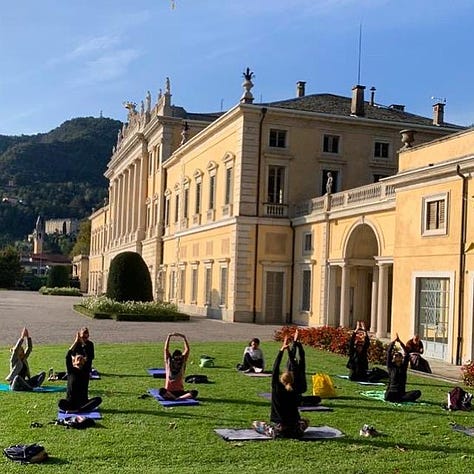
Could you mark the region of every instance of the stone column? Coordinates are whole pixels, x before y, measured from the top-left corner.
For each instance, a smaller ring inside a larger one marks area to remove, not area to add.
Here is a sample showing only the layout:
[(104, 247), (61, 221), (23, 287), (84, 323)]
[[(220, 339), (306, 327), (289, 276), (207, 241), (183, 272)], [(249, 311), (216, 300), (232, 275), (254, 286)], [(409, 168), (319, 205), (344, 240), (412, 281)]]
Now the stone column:
[(139, 172), (139, 179), (138, 206), (138, 240), (142, 240), (144, 236), (145, 230), (146, 206), (147, 185), (148, 173), (148, 153), (146, 149), (146, 140), (143, 146), (144, 149), (141, 154)]
[(120, 191), (119, 187), (120, 185), (118, 177), (114, 180), (114, 198), (113, 221), (113, 238), (114, 242), (116, 242), (118, 238), (119, 234), (119, 208), (120, 204), (119, 197), (119, 191)]
[(348, 264), (344, 263), (342, 266), (341, 292), (340, 321), (340, 325), (343, 327), (348, 327), (349, 323), (350, 301), (350, 279), (351, 269)]
[(119, 189), (119, 199), (120, 203), (119, 212), (119, 217), (120, 221), (119, 226), (119, 237), (121, 241), (125, 233), (125, 180), (123, 172), (118, 179), (120, 184)]
[(373, 269), (371, 288), (372, 293), (371, 294), (371, 302), (370, 323), (370, 331), (377, 334), (377, 312), (378, 290), (378, 268), (376, 265)]
[(387, 296), (388, 286), (388, 264), (384, 263), (378, 263), (378, 282), (377, 315), (377, 325), (376, 336), (380, 338), (381, 337), (387, 337), (387, 318), (388, 310), (387, 306), (388, 302)]

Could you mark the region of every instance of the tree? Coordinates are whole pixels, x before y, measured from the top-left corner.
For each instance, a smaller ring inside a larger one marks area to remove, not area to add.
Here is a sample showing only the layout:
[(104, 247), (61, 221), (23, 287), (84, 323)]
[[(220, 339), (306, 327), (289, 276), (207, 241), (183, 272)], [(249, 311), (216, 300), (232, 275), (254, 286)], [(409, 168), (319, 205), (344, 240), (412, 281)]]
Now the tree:
[(15, 248), (11, 246), (7, 246), (0, 251), (0, 288), (13, 288), (16, 284), (21, 278), (22, 272), (22, 268), (19, 254)]
[(146, 265), (142, 257), (138, 253), (132, 252), (124, 252), (115, 256), (111, 262), (109, 270), (107, 285), (107, 297), (119, 302), (130, 301), (153, 301), (152, 284), (150, 274)]
[(89, 219), (82, 220), (79, 225), (79, 228), (75, 243), (72, 249), (71, 254), (72, 256), (81, 255), (89, 255), (90, 249), (91, 227), (91, 222)]
[(48, 272), (47, 286), (51, 288), (57, 287), (61, 288), (62, 287), (69, 287), (70, 285), (71, 268), (68, 266), (55, 265), (50, 268)]

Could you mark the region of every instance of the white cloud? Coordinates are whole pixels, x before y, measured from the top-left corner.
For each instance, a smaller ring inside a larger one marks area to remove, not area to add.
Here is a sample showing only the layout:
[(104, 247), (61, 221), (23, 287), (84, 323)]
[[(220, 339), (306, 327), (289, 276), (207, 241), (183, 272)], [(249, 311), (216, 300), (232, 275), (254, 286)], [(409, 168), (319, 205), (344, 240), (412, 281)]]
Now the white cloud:
[(111, 51), (87, 61), (80, 69), (76, 78), (72, 81), (72, 85), (77, 86), (89, 85), (113, 80), (125, 74), (130, 64), (142, 54), (134, 49), (125, 49), (121, 50)]

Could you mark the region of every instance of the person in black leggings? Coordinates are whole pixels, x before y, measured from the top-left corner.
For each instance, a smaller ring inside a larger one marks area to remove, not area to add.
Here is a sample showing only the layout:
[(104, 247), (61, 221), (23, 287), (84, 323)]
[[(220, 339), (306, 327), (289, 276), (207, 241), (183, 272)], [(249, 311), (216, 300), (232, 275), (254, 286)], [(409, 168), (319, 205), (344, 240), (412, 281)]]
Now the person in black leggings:
[[(405, 346), (399, 338), (398, 333), (396, 333), (396, 339), (391, 342), (387, 351), (387, 368), (389, 375), (389, 382), (385, 394), (385, 400), (392, 402), (411, 402), (415, 401), (421, 397), (421, 391), (415, 390), (407, 392), (406, 390), (407, 372), (410, 356)], [(404, 355), (400, 352), (395, 352), (395, 343), (399, 343), (404, 352)]]
[(96, 409), (102, 403), (102, 398), (98, 397), (88, 398), (88, 391), (90, 372), (86, 357), (78, 352), (78, 346), (82, 343), (79, 331), (73, 344), (69, 349), (66, 355), (67, 381), (67, 391), (66, 398), (59, 400), (58, 405), (59, 409), (65, 412), (72, 413), (90, 412)]

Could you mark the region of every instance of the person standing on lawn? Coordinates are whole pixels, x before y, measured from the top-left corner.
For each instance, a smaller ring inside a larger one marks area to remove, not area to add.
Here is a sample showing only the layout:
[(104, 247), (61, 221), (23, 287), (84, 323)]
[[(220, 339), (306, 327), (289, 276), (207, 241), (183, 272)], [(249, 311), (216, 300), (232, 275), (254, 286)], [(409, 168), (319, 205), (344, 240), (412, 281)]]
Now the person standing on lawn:
[(90, 412), (96, 409), (102, 402), (102, 398), (98, 397), (88, 398), (88, 391), (90, 374), (87, 362), (86, 357), (79, 352), (83, 342), (79, 331), (72, 345), (69, 349), (65, 358), (67, 373), (67, 388), (66, 399), (59, 400), (58, 405), (59, 409), (65, 412), (72, 413)]
[[(160, 389), (159, 392), (160, 396), (167, 400), (173, 400), (196, 399), (199, 392), (195, 390), (187, 391), (184, 390), (184, 377), (186, 366), (190, 351), (189, 343), (185, 335), (178, 333), (172, 333), (167, 336), (164, 348), (164, 357), (166, 377), (165, 380), (165, 387)], [(178, 337), (183, 339), (184, 345), (184, 350), (175, 349), (171, 355), (169, 348), (171, 337)]]
[[(20, 337), (15, 345), (11, 350), (10, 365), (10, 371), (6, 378), (6, 379), (10, 384), (10, 389), (13, 391), (33, 391), (33, 389), (39, 387), (43, 382), (46, 376), (45, 372), (41, 372), (31, 378), (28, 362), (28, 358), (32, 351), (33, 347), (32, 340), (26, 327), (22, 331)], [(26, 350), (23, 346), (24, 341), (26, 341)]]
[[(389, 375), (389, 383), (385, 393), (385, 400), (392, 402), (412, 402), (421, 397), (421, 391), (415, 390), (407, 392), (406, 390), (407, 372), (410, 356), (405, 346), (399, 338), (398, 333), (396, 333), (396, 337), (390, 344), (387, 351), (387, 368)], [(404, 354), (400, 352), (395, 352), (395, 345), (398, 341), (403, 350)]]
[[(284, 352), (289, 349), (288, 337), (286, 336), (275, 360), (272, 372), (272, 387), (270, 423), (259, 421), (254, 421), (251, 426), (258, 432), (276, 438), (289, 438), (298, 439), (302, 437), (309, 424), (308, 420), (301, 418), (298, 408), (300, 403), (301, 395), (295, 388), (295, 381), (293, 371), (286, 370), (280, 374), (280, 367)], [(291, 366), (295, 368), (295, 362), (290, 351), (288, 351)]]

